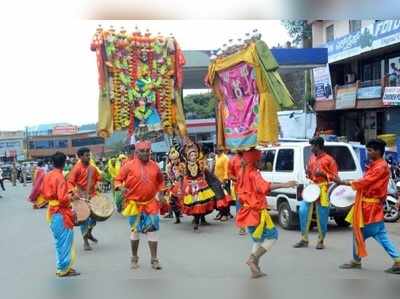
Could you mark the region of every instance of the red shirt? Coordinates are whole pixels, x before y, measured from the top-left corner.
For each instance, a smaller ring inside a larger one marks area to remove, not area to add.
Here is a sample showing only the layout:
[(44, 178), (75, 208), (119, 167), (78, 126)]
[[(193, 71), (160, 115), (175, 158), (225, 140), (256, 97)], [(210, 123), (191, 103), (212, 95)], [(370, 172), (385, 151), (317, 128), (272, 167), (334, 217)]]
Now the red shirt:
[(121, 169), (115, 180), (115, 186), (118, 187), (124, 185), (127, 190), (124, 196), (128, 200), (140, 201), (144, 202), (153, 199), (157, 193), (163, 189), (164, 185), (164, 179), (161, 171), (157, 164), (151, 160), (145, 164), (137, 158), (127, 161)]
[(77, 186), (80, 191), (87, 191), (88, 177), (89, 168), (92, 172), (92, 181), (91, 185), (89, 189), (89, 194), (92, 196), (96, 194), (96, 186), (97, 182), (101, 179), (101, 175), (94, 166), (90, 165), (85, 165), (80, 161), (78, 161), (71, 171), (68, 176), (68, 180), (69, 190), (73, 189)]
[(255, 226), (259, 224), (260, 210), (267, 208), (266, 194), (267, 195), (271, 192), (271, 184), (263, 179), (260, 172), (254, 168), (248, 169), (247, 167), (240, 175), (238, 179), (237, 190), (238, 195), (241, 201), (241, 205), (242, 205), (236, 218), (236, 223), (241, 227), (251, 226)]
[(338, 174), (338, 169), (337, 165), (335, 161), (331, 156), (326, 153), (322, 153), (316, 157), (313, 153), (309, 160), (307, 168), (307, 173), (309, 177), (313, 182), (318, 184), (321, 183), (326, 182), (326, 178), (320, 176), (316, 176), (316, 173), (319, 171), (325, 174), (329, 182), (333, 180)]
[(53, 200), (58, 201), (58, 205), (49, 204), (49, 211), (50, 215), (57, 213), (61, 213), (64, 217), (64, 225), (68, 228), (73, 228), (73, 217), (72, 210), (70, 204), (70, 196), (69, 198), (67, 183), (63, 175), (62, 170), (58, 169), (55, 169), (51, 171), (44, 177), (42, 187), (42, 194), (44, 198), (48, 201)]
[(387, 189), (390, 175), (390, 171), (388, 166), (385, 160), (379, 158), (379, 160), (371, 162), (367, 167), (366, 171), (363, 177), (359, 180), (352, 182), (352, 186), (357, 192), (361, 192), (363, 198), (373, 198), (381, 200), (379, 203), (374, 203), (362, 202), (362, 210), (363, 214), (364, 224), (374, 223), (383, 221), (384, 217), (384, 213), (383, 209), (384, 201), (387, 195)]

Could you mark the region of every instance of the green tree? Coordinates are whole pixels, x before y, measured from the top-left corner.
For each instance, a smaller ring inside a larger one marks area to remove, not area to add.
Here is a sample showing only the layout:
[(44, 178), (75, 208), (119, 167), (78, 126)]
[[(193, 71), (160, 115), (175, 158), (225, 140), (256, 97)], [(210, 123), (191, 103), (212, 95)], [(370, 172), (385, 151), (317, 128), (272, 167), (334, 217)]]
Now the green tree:
[(199, 94), (193, 94), (185, 96), (183, 100), (184, 104), (184, 110), (186, 119), (198, 119), (211, 118), (215, 118), (215, 98), (212, 93), (203, 93)]
[(305, 20), (285, 20), (281, 21), (282, 25), (287, 29), (288, 33), (292, 39), (292, 43), (295, 45), (299, 46), (303, 46), (305, 48), (312, 47), (312, 26)]

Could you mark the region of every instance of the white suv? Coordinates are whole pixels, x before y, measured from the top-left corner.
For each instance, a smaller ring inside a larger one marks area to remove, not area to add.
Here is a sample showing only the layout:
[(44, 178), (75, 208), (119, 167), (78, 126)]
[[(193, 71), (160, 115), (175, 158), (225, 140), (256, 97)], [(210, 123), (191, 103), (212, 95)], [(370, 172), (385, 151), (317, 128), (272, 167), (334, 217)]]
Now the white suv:
[[(283, 142), (278, 146), (258, 148), (263, 152), (262, 157), (262, 168), (261, 172), (263, 177), (270, 182), (285, 182), (293, 180), (297, 181), (299, 184), (297, 188), (288, 188), (275, 190), (267, 197), (270, 210), (278, 211), (278, 220), (280, 225), (285, 229), (295, 229), (298, 225), (298, 210), (300, 201), (302, 200), (301, 195), (303, 188), (310, 182), (306, 177), (306, 168), (311, 152), (311, 147), (308, 142), (302, 141), (297, 142)], [(362, 178), (362, 171), (356, 155), (351, 145), (339, 142), (325, 142), (326, 152), (332, 156), (336, 161), (338, 165), (340, 179), (351, 180)], [(331, 205), (330, 210), (330, 215), (340, 227), (349, 225), (344, 219), (349, 209), (341, 209)]]

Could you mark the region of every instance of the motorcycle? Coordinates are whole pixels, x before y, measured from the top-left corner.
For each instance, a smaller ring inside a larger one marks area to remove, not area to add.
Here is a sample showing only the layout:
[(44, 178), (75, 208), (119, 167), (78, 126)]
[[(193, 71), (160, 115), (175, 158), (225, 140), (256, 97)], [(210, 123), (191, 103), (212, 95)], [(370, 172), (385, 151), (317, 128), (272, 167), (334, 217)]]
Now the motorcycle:
[(398, 194), (400, 194), (400, 182), (397, 182), (396, 187), (393, 191), (392, 189), (388, 194), (384, 203), (384, 221), (387, 222), (396, 222), (400, 217), (400, 213), (399, 209), (397, 205), (398, 201), (399, 201)]

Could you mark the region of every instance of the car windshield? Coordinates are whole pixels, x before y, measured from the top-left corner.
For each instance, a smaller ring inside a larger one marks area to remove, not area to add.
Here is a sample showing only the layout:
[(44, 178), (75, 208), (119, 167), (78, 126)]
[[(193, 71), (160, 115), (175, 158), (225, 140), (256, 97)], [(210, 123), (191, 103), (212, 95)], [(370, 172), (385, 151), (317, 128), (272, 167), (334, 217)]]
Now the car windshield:
[[(339, 172), (350, 171), (355, 171), (356, 169), (356, 165), (352, 155), (351, 154), (350, 150), (345, 146), (338, 146), (326, 145), (325, 148), (326, 152), (334, 158), (338, 166), (338, 168)], [(304, 163), (306, 169), (307, 165), (307, 164), (311, 155), (311, 148), (312, 147), (308, 146), (304, 148)]]

